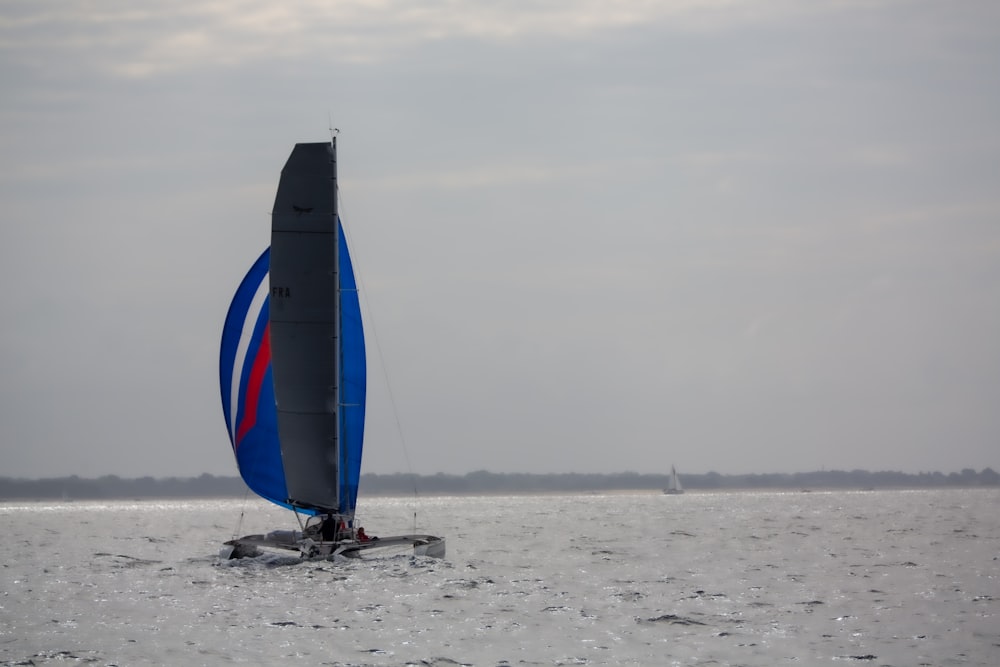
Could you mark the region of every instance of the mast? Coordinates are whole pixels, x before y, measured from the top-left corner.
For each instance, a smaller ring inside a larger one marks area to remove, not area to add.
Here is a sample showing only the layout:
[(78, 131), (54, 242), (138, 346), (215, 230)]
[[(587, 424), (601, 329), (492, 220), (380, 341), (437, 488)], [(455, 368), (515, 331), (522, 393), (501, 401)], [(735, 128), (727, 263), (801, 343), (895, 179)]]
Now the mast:
[(340, 227), (338, 209), (337, 153), (336, 136), (332, 134), (330, 143), (332, 172), (330, 193), (333, 228), (333, 275), (335, 288), (334, 313), (335, 358), (334, 365), (335, 389), (334, 387), (336, 441), (334, 445), (337, 456), (336, 496), (338, 500), (337, 510), (343, 514), (348, 508), (342, 506), (340, 501), (347, 468), (345, 438), (343, 423), (343, 358), (344, 352), (342, 322), (342, 287), (340, 279)]

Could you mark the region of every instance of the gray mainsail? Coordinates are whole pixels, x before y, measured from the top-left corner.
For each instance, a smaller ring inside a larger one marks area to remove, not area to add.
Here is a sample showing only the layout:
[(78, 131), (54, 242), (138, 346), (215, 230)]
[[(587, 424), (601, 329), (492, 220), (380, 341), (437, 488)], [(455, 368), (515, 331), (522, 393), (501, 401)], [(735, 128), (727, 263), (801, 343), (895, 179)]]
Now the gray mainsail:
[(281, 452), (290, 504), (330, 511), (338, 511), (340, 454), (338, 410), (340, 398), (338, 286), (339, 282), (336, 149), (334, 142), (297, 144), (282, 171), (272, 214), (269, 326), (273, 377)]

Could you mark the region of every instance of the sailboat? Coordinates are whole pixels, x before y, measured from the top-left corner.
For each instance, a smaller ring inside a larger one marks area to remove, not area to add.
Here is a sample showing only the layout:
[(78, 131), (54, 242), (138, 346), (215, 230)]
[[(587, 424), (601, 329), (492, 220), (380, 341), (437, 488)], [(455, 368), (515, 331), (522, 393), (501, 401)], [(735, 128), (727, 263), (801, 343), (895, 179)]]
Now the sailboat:
[(355, 519), (363, 446), (366, 398), (366, 355), (359, 296), (343, 227), (338, 215), (336, 137), (329, 142), (296, 144), (282, 171), (273, 208), (270, 247), (259, 256), (236, 291), (223, 327), (220, 357), (220, 381), (223, 412), (239, 471), (248, 488), (264, 499), (294, 512), (299, 528), (246, 536), (227, 541), (219, 552), (224, 559), (255, 556), (266, 550), (298, 552), (304, 558), (357, 557), (370, 549), (411, 546), (417, 555), (445, 557), (445, 539), (421, 534), (370, 538)]
[(683, 494), (684, 492), (675, 468), (672, 464), (671, 473), (668, 481), (668, 485), (666, 489), (664, 489), (664, 494), (672, 495)]

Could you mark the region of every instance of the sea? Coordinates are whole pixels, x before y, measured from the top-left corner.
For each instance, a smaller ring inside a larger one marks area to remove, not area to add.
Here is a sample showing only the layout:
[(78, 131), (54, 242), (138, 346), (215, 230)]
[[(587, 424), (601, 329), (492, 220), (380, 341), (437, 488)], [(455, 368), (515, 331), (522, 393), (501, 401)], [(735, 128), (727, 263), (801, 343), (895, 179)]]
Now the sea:
[(0, 505), (0, 665), (475, 665), (479, 666), (584, 665), (899, 666), (1000, 665), (1000, 489), (965, 490), (773, 491), (494, 496), (362, 498), (358, 514), (370, 535), (427, 532), (447, 537), (448, 556), (440, 561), (401, 551), (359, 560), (303, 561), (293, 555), (220, 562), (218, 547), (233, 535), (296, 527), (293, 514), (258, 500), (212, 500), (8, 503)]

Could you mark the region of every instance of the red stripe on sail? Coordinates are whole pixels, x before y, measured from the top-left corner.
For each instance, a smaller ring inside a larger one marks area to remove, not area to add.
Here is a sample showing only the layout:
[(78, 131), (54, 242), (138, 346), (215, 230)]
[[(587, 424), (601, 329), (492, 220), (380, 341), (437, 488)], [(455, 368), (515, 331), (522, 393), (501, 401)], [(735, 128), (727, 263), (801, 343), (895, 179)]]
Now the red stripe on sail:
[(256, 422), (257, 410), (261, 389), (271, 358), (269, 338), (269, 322), (265, 327), (259, 347), (251, 369), (244, 401), (244, 413), (243, 418), (238, 427), (235, 440), (235, 447), (238, 448), (240, 443), (249, 430), (253, 428)]

